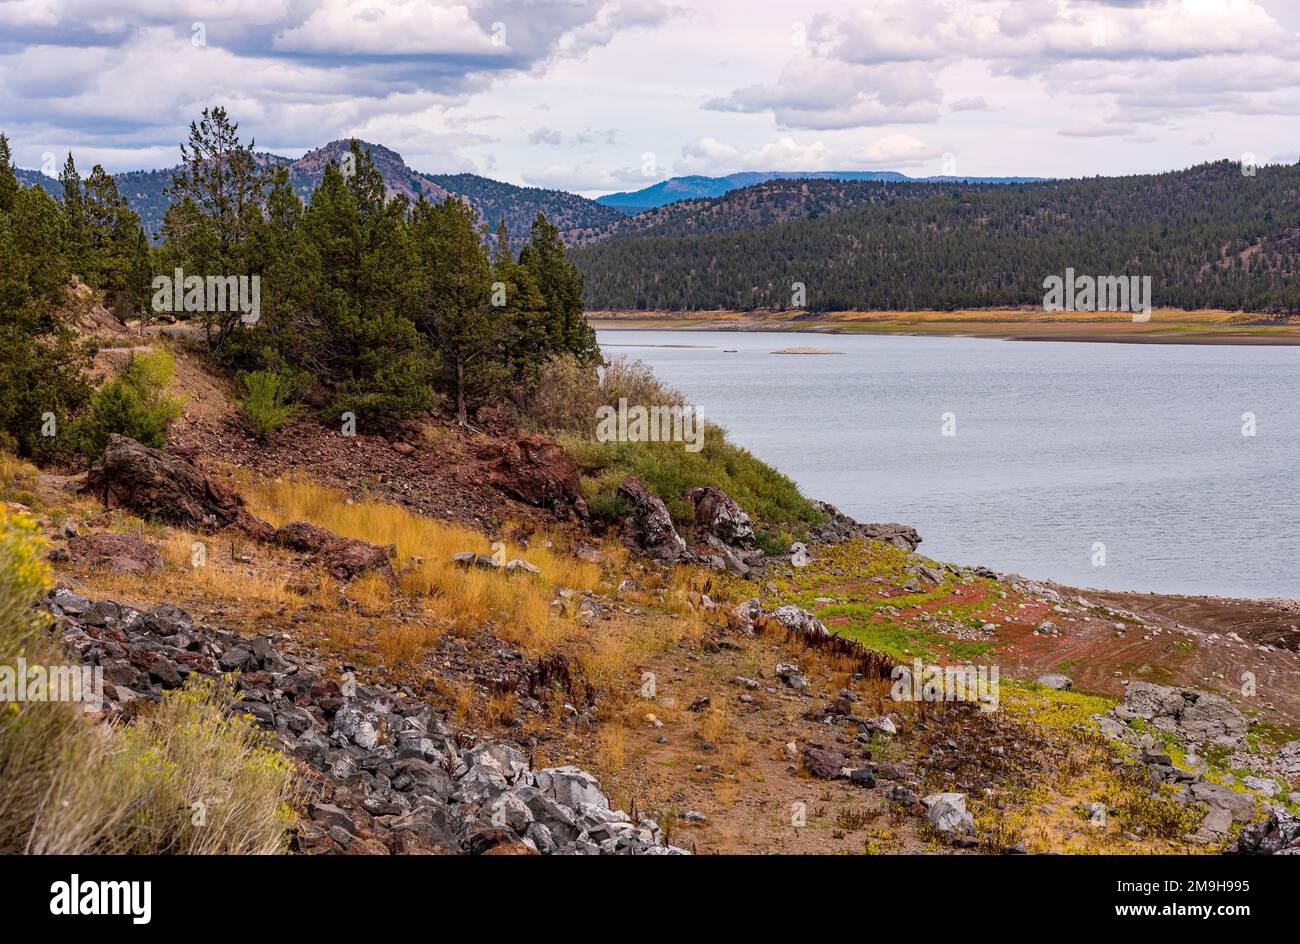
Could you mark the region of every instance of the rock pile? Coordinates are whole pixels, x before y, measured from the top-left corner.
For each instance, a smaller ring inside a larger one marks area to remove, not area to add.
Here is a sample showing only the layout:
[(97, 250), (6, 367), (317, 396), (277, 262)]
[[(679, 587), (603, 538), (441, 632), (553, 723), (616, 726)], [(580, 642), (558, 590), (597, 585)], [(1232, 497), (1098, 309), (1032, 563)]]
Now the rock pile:
[(93, 602), (64, 588), (55, 588), (46, 599), (58, 633), (83, 664), (103, 669), (106, 716), (124, 717), (192, 677), (237, 672), (238, 707), (276, 735), (280, 748), (312, 771), (307, 816), (293, 839), (296, 851), (315, 853), (679, 854), (685, 851), (668, 845), (654, 820), (613, 809), (593, 776), (571, 765), (535, 770), (519, 746), (456, 734), (428, 703), (409, 701), (400, 691), (326, 679), (323, 667), (264, 636), (249, 639), (199, 626), (185, 611), (163, 603), (144, 612), (107, 600)]

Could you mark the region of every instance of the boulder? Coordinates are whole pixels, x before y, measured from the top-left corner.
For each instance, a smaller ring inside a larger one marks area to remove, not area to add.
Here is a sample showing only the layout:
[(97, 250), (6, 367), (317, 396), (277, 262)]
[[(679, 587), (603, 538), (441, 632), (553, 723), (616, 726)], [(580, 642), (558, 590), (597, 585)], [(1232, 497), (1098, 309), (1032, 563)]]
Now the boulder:
[(803, 760), (804, 766), (811, 776), (821, 779), (831, 779), (838, 778), (848, 763), (847, 758), (837, 751), (811, 747), (807, 747), (803, 753)]
[(488, 475), (489, 484), (527, 504), (583, 519), (589, 514), (581, 492), (578, 466), (561, 446), (538, 435), (532, 435), (505, 444), (491, 447), (482, 456), (492, 462)]
[(975, 831), (973, 816), (966, 810), (965, 795), (960, 793), (940, 793), (925, 797), (922, 801), (926, 808), (924, 818), (937, 831), (948, 836), (973, 835)]
[(791, 605), (783, 605), (767, 613), (767, 617), (783, 625), (786, 629), (800, 634), (809, 639), (828, 638), (831, 634), (823, 623), (804, 609)]
[(340, 539), (340, 536), (329, 530), (303, 521), (295, 521), (278, 528), (273, 535), (275, 543), (293, 550), (303, 552), (318, 552), (328, 545)]
[(299, 521), (287, 524), (275, 531), (273, 537), (276, 543), (294, 550), (314, 554), (316, 560), (337, 579), (347, 581), (364, 572), (378, 571), (391, 583), (397, 582), (390, 561), (396, 550), (392, 545), (382, 546), (355, 539), (343, 537), (327, 529), (305, 522)]
[(624, 521), (623, 534), (625, 543), (659, 560), (674, 561), (683, 557), (687, 551), (686, 543), (676, 531), (666, 507), (661, 499), (647, 488), (641, 480), (634, 476), (628, 476), (618, 488), (618, 493), (632, 505), (632, 514)]
[(104, 532), (73, 538), (68, 545), (68, 552), (73, 561), (98, 569), (106, 568), (113, 573), (141, 573), (158, 570), (161, 564), (159, 551), (157, 547), (134, 534)]
[(696, 527), (702, 535), (712, 535), (730, 547), (748, 549), (756, 546), (752, 520), (731, 497), (713, 485), (685, 489), (683, 497), (694, 506)]
[(1071, 690), (1074, 686), (1072, 679), (1062, 674), (1047, 674), (1038, 677), (1037, 682), (1041, 685), (1056, 690)]
[(389, 562), (395, 550), (390, 546), (381, 546), (354, 539), (342, 538), (320, 550), (317, 558), (335, 578), (346, 581), (362, 573), (373, 571), (378, 572), (392, 584), (396, 584), (396, 577)]
[(127, 437), (112, 433), (103, 454), (91, 466), (81, 492), (102, 497), (108, 507), (123, 507), (144, 518), (156, 519), (172, 525), (211, 533), (232, 526), (259, 540), (269, 540), (275, 531), (270, 524), (248, 512), (241, 497), (227, 486), (205, 475), (187, 460), (143, 445)]
[(536, 772), (536, 786), (542, 794), (572, 809), (577, 809), (582, 804), (588, 804), (594, 807), (609, 809), (608, 798), (600, 791), (598, 781), (590, 774), (573, 765), (554, 768), (545, 768)]
[(1115, 715), (1123, 720), (1143, 719), (1160, 729), (1177, 735), (1184, 740), (1196, 744), (1208, 743), (1243, 749), (1247, 746), (1245, 717), (1222, 697), (1188, 688), (1176, 688), (1135, 681), (1127, 687), (1123, 701), (1114, 710)]

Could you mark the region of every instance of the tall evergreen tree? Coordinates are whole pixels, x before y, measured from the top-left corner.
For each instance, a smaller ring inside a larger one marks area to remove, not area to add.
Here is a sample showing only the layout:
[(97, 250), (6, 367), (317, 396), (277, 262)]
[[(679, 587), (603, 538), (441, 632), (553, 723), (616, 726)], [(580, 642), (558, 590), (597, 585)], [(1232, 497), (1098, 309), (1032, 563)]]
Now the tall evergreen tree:
[(12, 211), (16, 195), (20, 188), (12, 159), (9, 141), (5, 135), (0, 134), (0, 212), (7, 213)]
[(63, 189), (62, 205), (64, 217), (64, 231), (65, 253), (74, 272), (80, 273), (84, 263), (87, 239), (85, 210), (82, 192), (82, 180), (76, 169), (72, 153), (69, 152), (59, 179)]
[[(198, 122), (191, 122), (188, 143), (181, 143), (182, 165), (173, 175), (169, 193), (182, 201), (188, 201), (205, 222), (215, 246), (214, 257), (186, 258), (175, 260), (192, 275), (251, 276), (256, 271), (256, 261), (245, 251), (247, 238), (262, 219), (262, 203), (266, 176), (253, 151), (253, 140), (246, 145), (239, 139), (238, 124), (230, 119), (224, 107), (205, 108)], [(205, 329), (210, 349), (222, 351), (232, 337), (245, 331), (245, 324), (236, 305), (223, 312), (205, 311)], [(189, 215), (180, 222), (193, 227), (198, 221)]]
[(401, 418), (432, 403), (425, 364), (419, 355), (422, 343), (409, 312), (411, 297), (409, 281), (412, 269), (408, 248), (404, 199), (387, 200), (382, 177), (370, 156), (354, 139), (350, 150), (353, 172), (346, 177), (337, 162), (329, 164), (302, 221), (302, 263), (296, 267), (303, 316), (310, 327), (309, 347), (321, 373), (339, 384), (337, 407), (378, 422)]
[(430, 204), (421, 199), (414, 210), (413, 225), (421, 282), (420, 311), (416, 322), (433, 343), (441, 362), (441, 384), (451, 397), (458, 425), (465, 426), (484, 399), (503, 394), (506, 377), (502, 347), (506, 323), (506, 306), (492, 305), (492, 271), (474, 209), (462, 200), (450, 196), (440, 204)]
[(584, 284), (583, 275), (566, 257), (559, 231), (539, 213), (531, 228), (529, 243), (521, 250), (520, 262), (529, 272), (544, 301), (547, 314), (547, 354), (572, 354), (584, 363), (599, 361), (600, 353), (594, 330), (585, 319), (582, 296)]
[(85, 276), (92, 286), (103, 290), (108, 307), (124, 322), (147, 302), (149, 283), (148, 248), (141, 229), (139, 218), (119, 192), (113, 178), (97, 163), (86, 181), (84, 201), (86, 244), (84, 260)]
[(63, 252), (62, 208), (39, 187), (20, 188), (10, 159), (7, 141), (0, 135), (0, 441), (25, 455), (49, 456), (58, 452), (65, 439), (58, 434), (66, 430), (74, 413), (83, 406), (91, 394), (86, 375), (92, 349), (80, 341), (58, 314), (57, 306), (62, 303), (69, 272)]

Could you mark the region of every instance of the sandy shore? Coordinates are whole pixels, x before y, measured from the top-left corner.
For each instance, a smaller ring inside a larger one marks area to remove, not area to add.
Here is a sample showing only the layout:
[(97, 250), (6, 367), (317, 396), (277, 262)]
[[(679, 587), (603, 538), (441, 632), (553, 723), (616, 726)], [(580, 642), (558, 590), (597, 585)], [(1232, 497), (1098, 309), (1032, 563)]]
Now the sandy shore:
[(944, 312), (850, 312), (822, 313), (772, 312), (588, 312), (588, 320), (599, 330), (754, 331), (796, 333), (905, 335), (989, 338), (993, 339), (1131, 343), (1269, 345), (1300, 345), (1300, 324), (1268, 319), (1255, 313), (1155, 309), (1148, 321), (1134, 322), (1130, 316), (1117, 313), (1063, 312), (1049, 314), (1037, 309), (1003, 309)]

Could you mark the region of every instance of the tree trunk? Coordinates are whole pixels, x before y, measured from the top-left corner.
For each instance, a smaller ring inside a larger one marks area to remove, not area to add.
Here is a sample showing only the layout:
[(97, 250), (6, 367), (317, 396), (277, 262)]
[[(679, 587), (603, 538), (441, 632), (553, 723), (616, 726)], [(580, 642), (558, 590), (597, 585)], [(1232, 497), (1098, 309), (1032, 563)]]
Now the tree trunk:
[(456, 366), (456, 415), (458, 425), (463, 427), (468, 425), (465, 400), (464, 377), (464, 366), (463, 362), (458, 362)]

